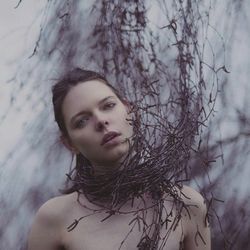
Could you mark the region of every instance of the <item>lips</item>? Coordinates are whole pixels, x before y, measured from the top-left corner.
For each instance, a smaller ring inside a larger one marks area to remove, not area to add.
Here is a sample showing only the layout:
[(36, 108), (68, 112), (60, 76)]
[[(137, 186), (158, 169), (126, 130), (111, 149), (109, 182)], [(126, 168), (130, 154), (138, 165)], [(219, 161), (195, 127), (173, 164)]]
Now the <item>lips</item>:
[(121, 135), (122, 134), (112, 131), (107, 133), (106, 133), (103, 138), (101, 142), (101, 145), (103, 145), (114, 138)]

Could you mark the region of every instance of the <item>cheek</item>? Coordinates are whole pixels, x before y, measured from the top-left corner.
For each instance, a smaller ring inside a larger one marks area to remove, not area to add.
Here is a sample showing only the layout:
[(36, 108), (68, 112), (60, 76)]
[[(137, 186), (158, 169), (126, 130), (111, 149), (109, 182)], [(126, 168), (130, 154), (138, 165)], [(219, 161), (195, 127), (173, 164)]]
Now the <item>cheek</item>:
[(87, 148), (93, 144), (93, 135), (92, 137), (90, 133), (76, 133), (71, 135), (72, 142), (78, 149), (82, 149)]
[(93, 136), (89, 135), (85, 136), (84, 136), (75, 139), (75, 146), (86, 158), (90, 160), (96, 153), (97, 147), (96, 148), (96, 143), (93, 139)]

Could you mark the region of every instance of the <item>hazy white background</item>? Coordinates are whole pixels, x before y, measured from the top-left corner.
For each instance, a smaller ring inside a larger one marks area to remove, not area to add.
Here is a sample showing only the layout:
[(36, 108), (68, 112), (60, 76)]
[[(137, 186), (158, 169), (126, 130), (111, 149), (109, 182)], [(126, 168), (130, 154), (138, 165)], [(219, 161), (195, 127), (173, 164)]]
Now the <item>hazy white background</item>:
[[(30, 0), (24, 0), (17, 9), (15, 7), (19, 1), (7, 1), (1, 0), (0, 3), (0, 117), (3, 116), (8, 108), (11, 101), (11, 94), (18, 95), (18, 93), (12, 93), (13, 89), (12, 85), (15, 83), (9, 81), (15, 77), (18, 77), (18, 73), (29, 58), (33, 50), (37, 38), (39, 34), (39, 26), (43, 17), (41, 11), (44, 7), (47, 0), (38, 0), (34, 1)], [(28, 111), (16, 112), (17, 111), (12, 109), (8, 114), (7, 118), (1, 125), (0, 157), (1, 161), (6, 154), (13, 146), (17, 142), (17, 138), (19, 137), (22, 130), (22, 124), (27, 119)], [(21, 99), (17, 101), (21, 103)]]

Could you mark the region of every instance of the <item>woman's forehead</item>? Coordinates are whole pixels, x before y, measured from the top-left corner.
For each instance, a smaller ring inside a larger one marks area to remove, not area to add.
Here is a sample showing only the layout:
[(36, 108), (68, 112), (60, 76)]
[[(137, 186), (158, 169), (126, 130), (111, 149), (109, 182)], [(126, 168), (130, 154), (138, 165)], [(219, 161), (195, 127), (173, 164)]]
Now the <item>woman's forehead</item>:
[(91, 99), (95, 100), (97, 98), (102, 98), (106, 96), (107, 95), (115, 95), (111, 88), (108, 86), (103, 82), (99, 80), (90, 80), (92, 81), (88, 81), (80, 83), (73, 87), (71, 89), (66, 96), (65, 99), (69, 99), (74, 98), (72, 99), (78, 98), (78, 97), (82, 99), (83, 98), (86, 100), (84, 101), (93, 100)]
[(80, 109), (88, 108), (89, 106), (96, 105), (102, 100), (108, 97), (112, 97), (115, 98), (116, 96), (112, 89), (100, 80), (90, 80), (92, 81), (88, 81), (80, 83), (70, 89), (70, 90), (65, 97), (64, 101), (63, 102), (62, 109), (64, 114), (68, 112), (72, 113), (77, 111)]

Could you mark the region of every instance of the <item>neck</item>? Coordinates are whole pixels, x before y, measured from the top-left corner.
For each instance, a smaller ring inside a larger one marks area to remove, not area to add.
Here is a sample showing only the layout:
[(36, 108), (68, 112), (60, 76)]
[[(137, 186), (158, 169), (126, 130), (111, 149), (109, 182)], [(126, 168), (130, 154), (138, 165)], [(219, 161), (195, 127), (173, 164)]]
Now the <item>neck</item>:
[(122, 164), (111, 164), (99, 165), (93, 164), (94, 174), (96, 176), (106, 175), (110, 175), (116, 171), (120, 169), (121, 165)]
[(111, 175), (117, 171), (120, 170), (122, 170), (126, 164), (125, 164), (127, 161), (128, 155), (124, 155), (123, 157), (119, 158), (119, 160), (111, 162), (104, 163), (100, 164), (91, 162), (94, 171), (94, 175), (96, 176), (105, 175)]

